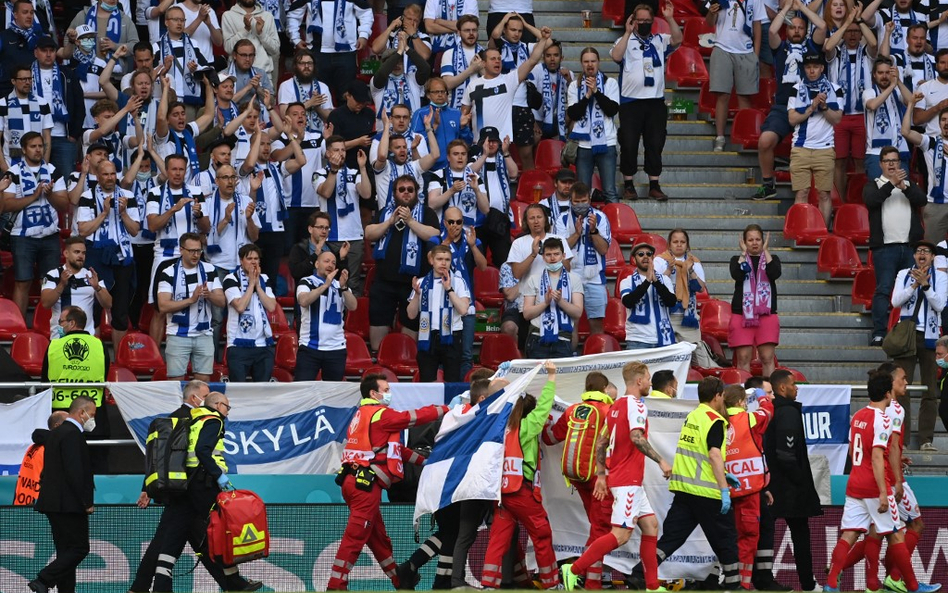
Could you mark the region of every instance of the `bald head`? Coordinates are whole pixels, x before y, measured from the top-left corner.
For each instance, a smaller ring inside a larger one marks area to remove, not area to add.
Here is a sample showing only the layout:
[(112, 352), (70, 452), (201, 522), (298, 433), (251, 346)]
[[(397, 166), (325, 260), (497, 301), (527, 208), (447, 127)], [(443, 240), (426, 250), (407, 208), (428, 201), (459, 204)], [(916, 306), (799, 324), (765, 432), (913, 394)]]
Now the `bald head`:
[(204, 406), (209, 409), (219, 412), (222, 416), (226, 417), (230, 410), (229, 400), (225, 394), (215, 391), (209, 393), (204, 402)]
[(57, 410), (52, 413), (49, 417), (47, 423), (49, 430), (53, 430), (62, 424), (68, 416), (67, 412), (63, 410)]

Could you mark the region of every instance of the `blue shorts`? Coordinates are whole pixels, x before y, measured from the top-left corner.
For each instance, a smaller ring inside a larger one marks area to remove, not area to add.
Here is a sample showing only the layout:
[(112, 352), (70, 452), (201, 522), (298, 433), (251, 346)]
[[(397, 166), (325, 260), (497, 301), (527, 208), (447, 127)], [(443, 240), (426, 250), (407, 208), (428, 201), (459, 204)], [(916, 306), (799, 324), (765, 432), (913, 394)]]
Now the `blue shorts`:
[(193, 337), (185, 337), (170, 335), (166, 337), (165, 357), (168, 377), (180, 377), (186, 375), (189, 360), (192, 364), (192, 373), (208, 375), (213, 373), (214, 355), (214, 340), (211, 334)]
[(608, 297), (605, 285), (584, 283), (584, 308), (588, 319), (600, 319), (605, 317), (606, 306)]
[(787, 136), (793, 133), (793, 127), (789, 124), (788, 109), (786, 105), (773, 104), (761, 127), (761, 132), (768, 131), (774, 133), (778, 136), (778, 143)]
[[(31, 237), (11, 236), (11, 248), (16, 282), (28, 282), (37, 277), (42, 278), (48, 272), (58, 267), (60, 263), (62, 251), (59, 234), (55, 233), (46, 237), (37, 238)], [(34, 275), (34, 266), (36, 269), (36, 275)]]

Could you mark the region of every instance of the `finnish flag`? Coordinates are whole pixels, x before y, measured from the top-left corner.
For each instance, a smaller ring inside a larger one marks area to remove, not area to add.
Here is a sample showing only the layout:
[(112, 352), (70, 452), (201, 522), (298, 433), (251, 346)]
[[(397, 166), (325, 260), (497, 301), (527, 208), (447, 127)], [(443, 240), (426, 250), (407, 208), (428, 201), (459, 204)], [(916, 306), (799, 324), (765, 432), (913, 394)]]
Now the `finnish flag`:
[(500, 500), (504, 452), (504, 439), (507, 422), (514, 405), (522, 396), (541, 368), (540, 364), (463, 414), (461, 405), (453, 407), (444, 417), (431, 454), (424, 466), (419, 480), (414, 517), (416, 522), (424, 515), (462, 500)]

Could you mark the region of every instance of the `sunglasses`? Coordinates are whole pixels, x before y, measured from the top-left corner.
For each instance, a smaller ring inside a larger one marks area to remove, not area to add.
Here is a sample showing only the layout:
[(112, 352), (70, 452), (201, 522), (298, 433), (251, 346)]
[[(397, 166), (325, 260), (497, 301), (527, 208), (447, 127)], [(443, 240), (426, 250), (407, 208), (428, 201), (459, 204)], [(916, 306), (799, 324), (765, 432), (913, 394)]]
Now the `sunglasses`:
[(653, 252), (645, 251), (640, 251), (635, 254), (636, 257), (651, 257), (653, 256)]
[(461, 225), (463, 224), (463, 220), (445, 220), (446, 225)]
[(402, 193), (414, 193), (415, 189), (414, 187), (408, 186), (406, 187), (400, 187), (396, 189), (397, 192)]

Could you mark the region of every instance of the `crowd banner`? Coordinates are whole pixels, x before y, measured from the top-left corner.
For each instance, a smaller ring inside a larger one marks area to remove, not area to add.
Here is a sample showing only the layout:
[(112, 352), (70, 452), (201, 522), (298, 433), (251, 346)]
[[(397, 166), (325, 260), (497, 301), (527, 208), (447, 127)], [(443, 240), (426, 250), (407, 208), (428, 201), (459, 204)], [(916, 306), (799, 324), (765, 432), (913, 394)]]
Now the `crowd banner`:
[(504, 438), (507, 421), (515, 404), (524, 394), (528, 385), (536, 378), (546, 381), (548, 375), (540, 372), (540, 365), (536, 364), (530, 371), (519, 376), (503, 389), (462, 414), (462, 406), (455, 406), (443, 419), (432, 453), (422, 470), (419, 480), (414, 517), (416, 524), (422, 515), (432, 513), (453, 503), (465, 500), (500, 500), (504, 459)]
[(48, 389), (38, 394), (9, 404), (0, 404), (0, 425), (3, 429), (0, 433), (0, 475), (17, 475), (24, 455), (27, 449), (32, 443), (31, 433), (37, 428), (46, 428), (48, 418), (51, 413), (51, 390)]

